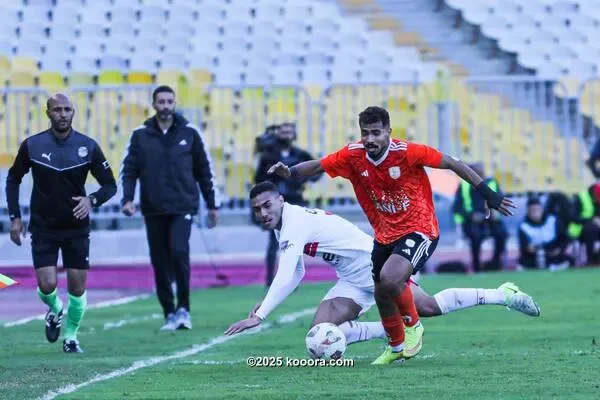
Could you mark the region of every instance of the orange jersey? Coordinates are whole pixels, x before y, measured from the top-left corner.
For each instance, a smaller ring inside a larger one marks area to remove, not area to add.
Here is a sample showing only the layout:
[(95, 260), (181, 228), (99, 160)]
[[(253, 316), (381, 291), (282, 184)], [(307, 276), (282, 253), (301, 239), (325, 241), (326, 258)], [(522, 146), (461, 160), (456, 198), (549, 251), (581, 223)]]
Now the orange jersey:
[(352, 184), (358, 201), (374, 229), (376, 241), (382, 244), (389, 244), (412, 232), (420, 232), (433, 239), (439, 237), (439, 227), (434, 208), (432, 189), (424, 166), (439, 167), (443, 154), (431, 147), (406, 141), (392, 140), (387, 151), (379, 160), (375, 161), (369, 158), (362, 144), (352, 143), (338, 151), (321, 158), (321, 164), (325, 172), (332, 178), (340, 176), (349, 180)]

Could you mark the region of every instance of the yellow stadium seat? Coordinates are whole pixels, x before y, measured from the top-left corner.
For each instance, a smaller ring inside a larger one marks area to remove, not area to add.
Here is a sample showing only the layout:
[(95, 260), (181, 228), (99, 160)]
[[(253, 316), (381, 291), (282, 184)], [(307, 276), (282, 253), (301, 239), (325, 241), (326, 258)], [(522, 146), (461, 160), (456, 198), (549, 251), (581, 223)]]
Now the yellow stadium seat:
[(125, 80), (121, 71), (113, 70), (107, 70), (101, 72), (98, 77), (98, 85), (121, 85), (125, 83)]
[(213, 76), (212, 72), (206, 69), (193, 69), (190, 71), (190, 75), (192, 83), (196, 85), (207, 85), (211, 83), (212, 83), (213, 77)]
[(206, 85), (194, 84), (181, 85), (178, 94), (178, 104), (188, 108), (203, 109), (208, 105), (209, 101), (209, 96), (206, 90), (207, 86)]
[(64, 79), (61, 73), (57, 72), (41, 72), (39, 76), (39, 86), (42, 88), (52, 92), (57, 91), (63, 90), (65, 88), (65, 84)]
[(0, 55), (0, 71), (10, 71), (11, 69), (11, 63), (9, 59), (3, 55)]
[(156, 75), (156, 85), (167, 85), (174, 89), (179, 94), (181, 87), (185, 86), (186, 80), (185, 75), (181, 71), (175, 70), (160, 70)]
[(10, 71), (2, 70), (0, 70), (0, 88), (1, 88), (6, 85), (7, 85), (9, 76), (10, 76)]
[(32, 73), (36, 73), (39, 69), (37, 60), (31, 58), (25, 57), (13, 57), (12, 60), (12, 71), (23, 71)]
[(132, 71), (127, 74), (127, 83), (130, 84), (151, 84), (153, 83), (153, 79), (151, 74), (147, 72), (139, 71)]
[(35, 86), (35, 79), (34, 75), (30, 72), (26, 71), (13, 71), (9, 77), (9, 82), (10, 86), (17, 87), (31, 87)]
[(83, 85), (81, 86), (93, 85), (95, 84), (93, 75), (86, 73), (78, 72), (76, 72), (71, 74), (67, 77), (68, 83), (71, 86), (76, 86)]

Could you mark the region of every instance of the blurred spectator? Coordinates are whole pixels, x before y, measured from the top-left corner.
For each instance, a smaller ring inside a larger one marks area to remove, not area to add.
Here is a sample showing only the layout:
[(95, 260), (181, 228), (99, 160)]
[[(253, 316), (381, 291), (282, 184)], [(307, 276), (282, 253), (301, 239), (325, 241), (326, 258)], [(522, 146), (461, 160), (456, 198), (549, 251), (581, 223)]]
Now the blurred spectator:
[[(488, 237), (492, 237), (494, 241), (494, 251), (492, 259), (486, 264), (484, 269), (489, 270), (494, 270), (502, 268), (501, 258), (505, 251), (506, 243), (508, 235), (506, 228), (502, 220), (492, 212), (490, 219), (485, 219), (486, 211), (485, 202), (483, 196), (473, 187), (462, 180), (455, 196), (453, 207), (454, 222), (461, 227), (463, 233), (469, 240), (471, 249), (473, 270), (478, 273), (481, 269), (481, 263), (480, 256), (482, 243)], [(471, 164), (471, 168), (481, 176), (492, 190), (499, 192), (501, 191), (497, 182), (494, 178), (485, 178), (485, 172), (481, 163)]]
[(571, 222), (572, 214), (572, 204), (568, 196), (561, 192), (550, 192), (548, 196), (545, 207), (545, 211), (547, 214), (556, 216), (560, 221), (566, 232), (569, 223)]
[(571, 263), (566, 251), (569, 241), (564, 224), (557, 216), (544, 212), (540, 199), (536, 197), (531, 197), (527, 203), (527, 213), (523, 222), (519, 225), (518, 234), (520, 254), (519, 261), (519, 266), (527, 268), (547, 268), (552, 270), (568, 268)]
[(587, 189), (582, 191), (575, 196), (573, 207), (572, 221), (569, 226), (568, 231), (570, 237), (578, 240), (585, 245), (588, 264), (597, 264), (600, 260), (599, 253), (595, 248), (595, 244), (600, 238), (600, 184), (594, 184)]
[(278, 134), (280, 129), (280, 125), (271, 125), (266, 128), (264, 133), (255, 139), (254, 154), (259, 155), (266, 153), (271, 153), (275, 151), (278, 145)]
[[(267, 132), (257, 139), (257, 144), (260, 149), (260, 157), (255, 177), (255, 183), (259, 183), (266, 180), (270, 180), (277, 186), (279, 191), (284, 197), (285, 201), (297, 205), (306, 205), (303, 195), (304, 187), (306, 180), (301, 178), (290, 179), (285, 179), (274, 174), (270, 175), (266, 173), (270, 167), (280, 161), (291, 167), (305, 161), (314, 159), (308, 152), (293, 145), (296, 135), (295, 123), (285, 123), (276, 128), (274, 126), (272, 132)], [(266, 285), (270, 286), (274, 276), (278, 247), (278, 243), (275, 236), (274, 231), (270, 231), (266, 259), (267, 266)], [(317, 181), (321, 176), (317, 176), (310, 179), (312, 181)]]
[(591, 152), (587, 163), (591, 171), (596, 179), (600, 179), (600, 139), (595, 144)]

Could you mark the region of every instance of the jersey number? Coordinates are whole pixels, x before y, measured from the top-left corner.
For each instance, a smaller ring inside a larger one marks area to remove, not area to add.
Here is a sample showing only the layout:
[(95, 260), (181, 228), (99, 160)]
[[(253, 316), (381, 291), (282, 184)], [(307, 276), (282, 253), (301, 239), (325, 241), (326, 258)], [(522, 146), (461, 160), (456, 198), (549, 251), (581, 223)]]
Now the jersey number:
[(324, 260), (328, 262), (332, 262), (335, 258), (335, 254), (329, 253), (323, 253), (322, 257), (323, 257)]

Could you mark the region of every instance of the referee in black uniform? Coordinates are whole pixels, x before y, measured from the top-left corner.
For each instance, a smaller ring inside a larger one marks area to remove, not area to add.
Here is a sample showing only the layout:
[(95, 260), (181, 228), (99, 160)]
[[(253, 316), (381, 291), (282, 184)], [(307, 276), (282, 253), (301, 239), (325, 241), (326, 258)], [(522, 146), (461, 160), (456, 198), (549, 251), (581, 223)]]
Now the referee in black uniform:
[[(33, 187), (31, 196), (29, 229), (31, 236), (33, 262), (36, 274), (39, 298), (50, 307), (45, 318), (47, 340), (54, 343), (59, 337), (63, 313), (63, 305), (58, 295), (56, 270), (59, 249), (62, 253), (63, 265), (67, 272), (69, 300), (67, 325), (63, 343), (63, 352), (83, 352), (76, 337), (86, 306), (86, 282), (89, 265), (89, 213), (92, 207), (98, 206), (110, 199), (116, 192), (116, 184), (112, 171), (99, 146), (93, 139), (72, 129), (74, 106), (65, 94), (56, 94), (47, 101), (47, 114), (51, 123), (51, 129), (26, 138), (21, 144), (13, 165), (8, 172), (6, 190), (9, 214), (12, 222), (10, 237), (15, 244), (21, 245), (20, 235), (25, 236), (25, 226), (21, 218), (19, 203), (19, 189), (23, 176), (31, 169), (33, 180)], [(101, 186), (99, 190), (87, 196), (84, 188), (89, 171)]]
[[(190, 304), (190, 265), (189, 242), (193, 217), (199, 210), (199, 186), (209, 211), (209, 227), (213, 227), (217, 220), (217, 210), (216, 189), (210, 156), (202, 137), (200, 129), (175, 112), (175, 93), (169, 86), (160, 86), (153, 91), (153, 104), (156, 114), (133, 132), (122, 167), (121, 176), (123, 188), (123, 212), (130, 216), (137, 212), (133, 202), (137, 178), (140, 180), (141, 210), (144, 215), (151, 261), (154, 270), (157, 295), (167, 321), (160, 330), (191, 329)], [(175, 306), (170, 277), (174, 277), (177, 287), (177, 305)]]

